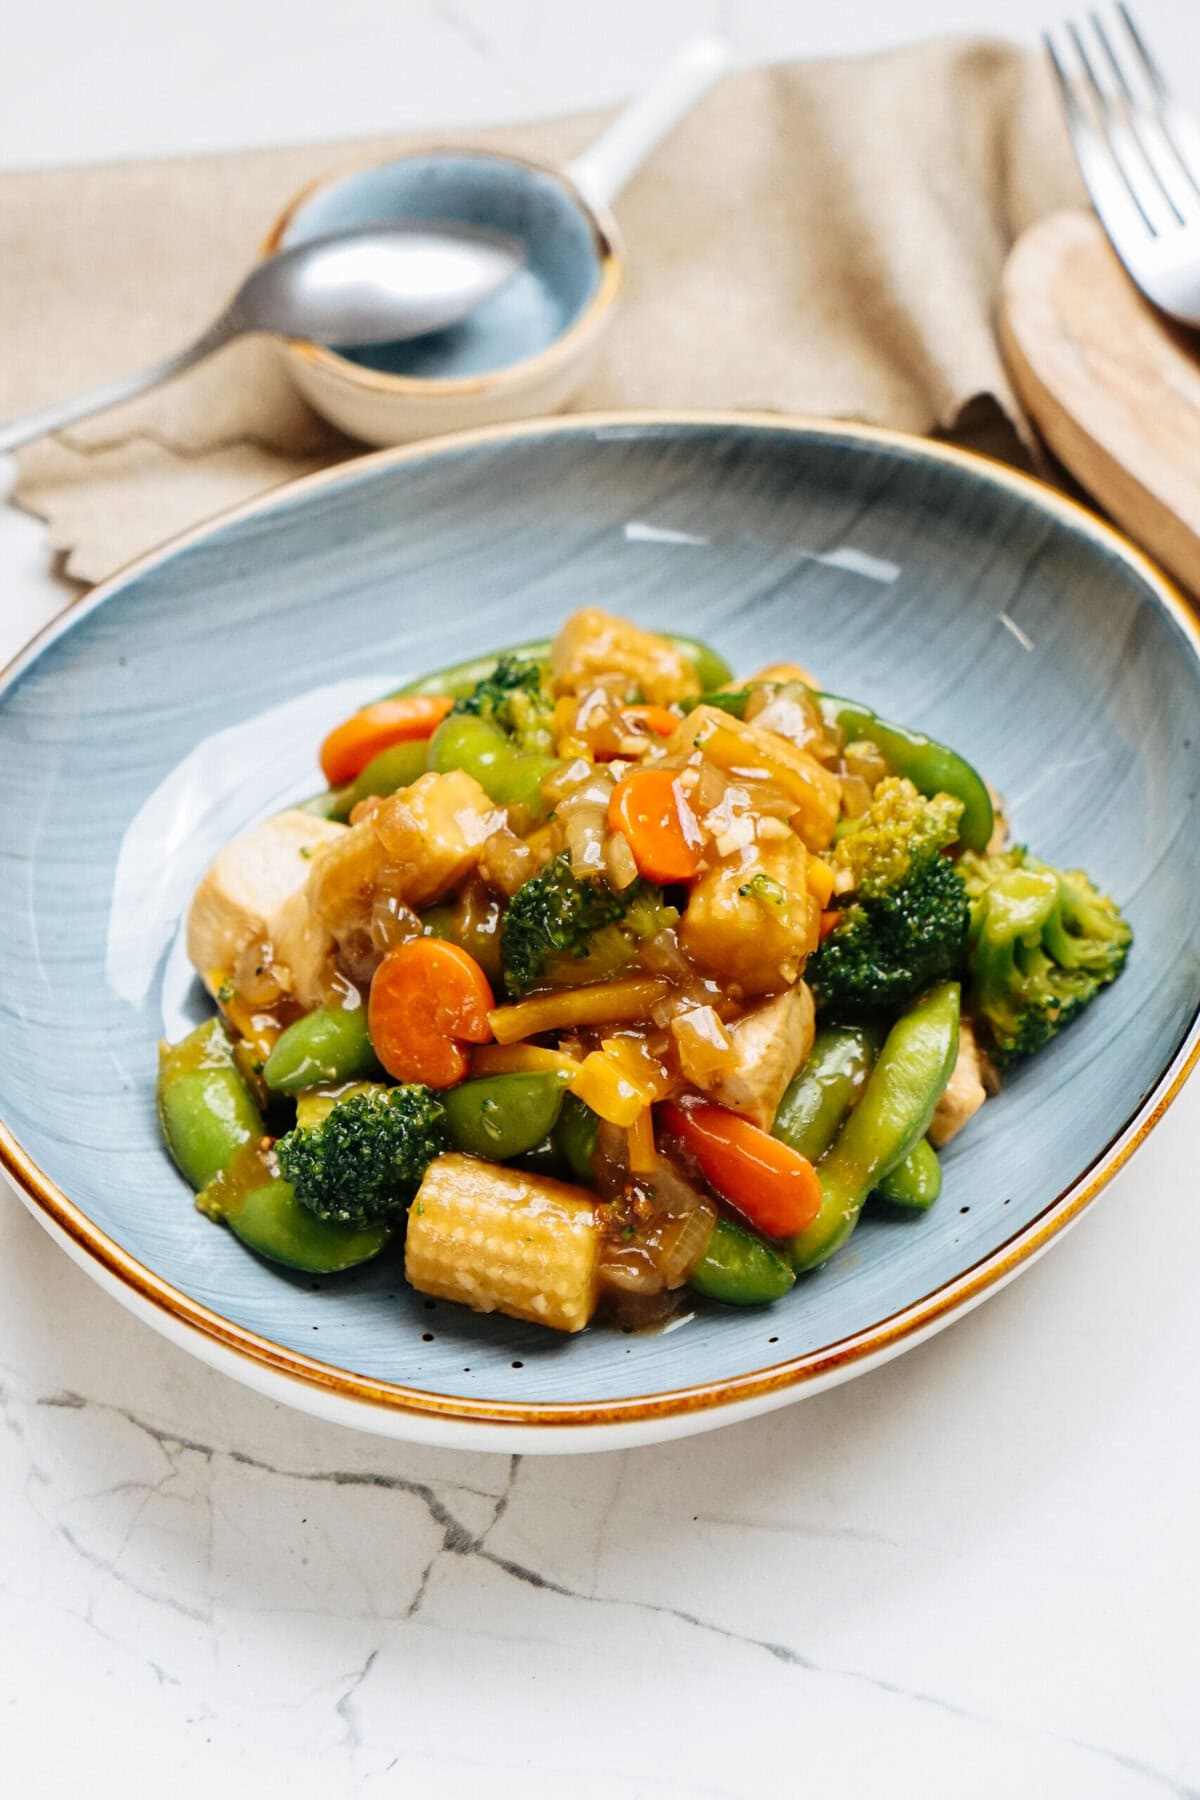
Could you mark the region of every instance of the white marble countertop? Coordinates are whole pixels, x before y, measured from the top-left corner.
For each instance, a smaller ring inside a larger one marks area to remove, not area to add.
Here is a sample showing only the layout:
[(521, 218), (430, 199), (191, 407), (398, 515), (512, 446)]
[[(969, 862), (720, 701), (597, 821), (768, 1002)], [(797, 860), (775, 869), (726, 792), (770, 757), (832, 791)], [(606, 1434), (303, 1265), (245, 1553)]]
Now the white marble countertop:
[[(952, 1330), (871, 1376), (754, 1422), (666, 1447), (591, 1457), (510, 1459), (416, 1449), (355, 1435), (274, 1406), (189, 1359), (125, 1314), (62, 1255), (0, 1183), (0, 1695), (5, 1793), (20, 1796), (167, 1790), (174, 1800), (222, 1792), (336, 1800), (361, 1793), (511, 1794), (755, 1796), (1074, 1796), (1110, 1800), (1200, 1793), (1195, 1612), (1200, 1591), (1200, 1441), (1197, 1436), (1200, 1084), (1194, 1082), (1124, 1173), (1052, 1254)], [(883, 38), (879, 9), (617, 0), (598, 10), (540, 0), (442, 0), (441, 5), (349, 0), (332, 49), (297, 33), (281, 0), (248, 8), (223, 0), (187, 14), (126, 0), (104, 7), (26, 8), (6, 31), (8, 68), (26, 72), (0, 110), (0, 165), (128, 155), (559, 109), (616, 95), (688, 30), (722, 24), (747, 58), (863, 47)], [(0, 507), (0, 660), (67, 600), (34, 521)], [(996, 25), (984, 0), (900, 0), (886, 12), (888, 38)], [(1148, 24), (1200, 49), (1200, 15), (1140, 0)], [(1013, 0), (1002, 23), (1028, 34), (1044, 14), (1037, 0)], [(394, 66), (346, 49), (388, 37)]]

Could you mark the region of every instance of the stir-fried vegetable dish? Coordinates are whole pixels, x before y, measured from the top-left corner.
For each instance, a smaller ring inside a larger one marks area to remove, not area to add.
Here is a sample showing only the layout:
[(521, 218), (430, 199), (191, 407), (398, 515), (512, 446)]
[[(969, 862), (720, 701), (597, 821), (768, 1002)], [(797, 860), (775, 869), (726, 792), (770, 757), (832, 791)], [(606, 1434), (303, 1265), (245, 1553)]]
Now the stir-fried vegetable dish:
[(574, 1333), (599, 1315), (626, 1326), (655, 1322), (695, 1294), (734, 1306), (773, 1302), (845, 1244), (866, 1205), (916, 1218), (939, 1197), (939, 1153), (972, 1118), (1010, 1064), (1043, 1048), (1123, 969), (1132, 936), (1116, 905), (1081, 872), (1058, 870), (1015, 845), (981, 776), (953, 750), (823, 690), (801, 667), (783, 663), (738, 680), (708, 647), (589, 609), (569, 617), (555, 638), (429, 676), (334, 726), (319, 751), (327, 792), (236, 837), (205, 874), (188, 914), (188, 954), (220, 1010), (160, 1058), (158, 1101), (165, 1142), (205, 1212), (266, 1259), (318, 1274), (345, 1270), (393, 1248), (417, 1291)]

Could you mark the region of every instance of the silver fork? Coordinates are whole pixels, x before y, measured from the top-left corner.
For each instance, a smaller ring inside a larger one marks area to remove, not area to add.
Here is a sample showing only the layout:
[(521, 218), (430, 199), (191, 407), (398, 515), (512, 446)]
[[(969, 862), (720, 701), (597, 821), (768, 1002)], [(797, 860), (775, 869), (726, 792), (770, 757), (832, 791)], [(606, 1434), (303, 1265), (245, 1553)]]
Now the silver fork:
[(1081, 174), (1109, 239), (1135, 284), (1161, 309), (1187, 325), (1200, 325), (1200, 127), (1172, 94), (1160, 68), (1123, 0), (1089, 12), (1086, 19), (1042, 34), (1062, 96), (1068, 128)]

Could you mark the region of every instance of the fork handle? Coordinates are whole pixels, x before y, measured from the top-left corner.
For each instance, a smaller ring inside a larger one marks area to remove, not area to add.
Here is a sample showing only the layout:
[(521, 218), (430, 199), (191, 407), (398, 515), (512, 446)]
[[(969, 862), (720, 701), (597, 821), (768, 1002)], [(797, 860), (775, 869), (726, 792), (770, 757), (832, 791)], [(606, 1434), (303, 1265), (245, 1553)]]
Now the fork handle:
[(85, 391), (71, 398), (10, 420), (0, 426), (0, 453), (11, 450), (34, 439), (57, 431), (79, 420), (114, 407), (184, 372), (239, 335), (246, 327), (229, 310), (187, 348), (146, 368)]

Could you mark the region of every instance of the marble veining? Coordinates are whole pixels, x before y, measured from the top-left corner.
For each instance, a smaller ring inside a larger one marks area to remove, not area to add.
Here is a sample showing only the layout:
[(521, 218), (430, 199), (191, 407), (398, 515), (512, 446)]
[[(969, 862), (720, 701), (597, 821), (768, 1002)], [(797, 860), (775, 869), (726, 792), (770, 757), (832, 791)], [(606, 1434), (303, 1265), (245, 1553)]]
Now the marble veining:
[[(1128, 1632), (1134, 1591), (1165, 1626), (1179, 1593), (1141, 1526), (1154, 1493), (1161, 1541), (1177, 1545), (1196, 1487), (1196, 1450), (1185, 1432), (1168, 1462), (1139, 1468), (1139, 1446), (1171, 1403), (1171, 1378), (1146, 1386), (1148, 1347), (1087, 1344), (1079, 1326), (1157, 1264), (1128, 1244), (1139, 1195), (1124, 1183), (1072, 1246), (943, 1338), (860, 1383), (707, 1439), (610, 1456), (562, 1459), (457, 1454), (375, 1441), (269, 1405), (164, 1345), (90, 1286), (8, 1197), (2, 1209), (5, 1307), (0, 1322), (0, 1598), (11, 1656), (5, 1684), (22, 1721), (46, 1679), (87, 1680), (112, 1717), (79, 1742), (18, 1731), (16, 1771), (81, 1771), (100, 1747), (131, 1768), (128, 1733), (180, 1764), (175, 1793), (200, 1795), (211, 1759), (304, 1796), (396, 1790), (435, 1772), (439, 1794), (470, 1794), (485, 1772), (499, 1791), (547, 1792), (568, 1777), (580, 1793), (744, 1795), (766, 1791), (792, 1755), (824, 1775), (819, 1793), (871, 1793), (890, 1769), (893, 1792), (962, 1793), (1044, 1793), (1126, 1797), (1200, 1793), (1200, 1735), (1182, 1705), (1191, 1677), (1168, 1648)], [(1147, 1148), (1162, 1179), (1181, 1166), (1200, 1107)], [(1164, 1330), (1176, 1329), (1192, 1301), (1183, 1269), (1158, 1300)], [(1198, 1252), (1200, 1233), (1181, 1199), (1163, 1220)], [(1087, 1511), (1107, 1471), (1106, 1508)]]

